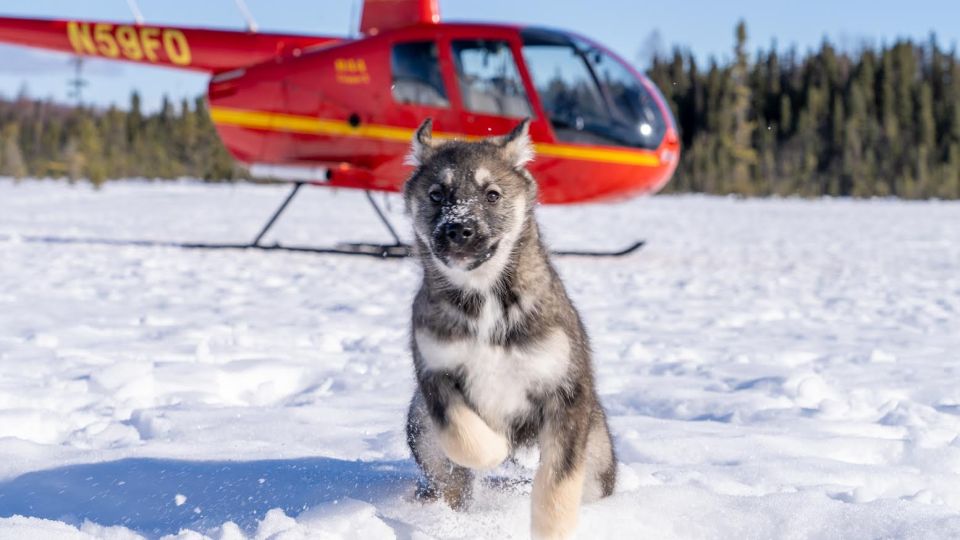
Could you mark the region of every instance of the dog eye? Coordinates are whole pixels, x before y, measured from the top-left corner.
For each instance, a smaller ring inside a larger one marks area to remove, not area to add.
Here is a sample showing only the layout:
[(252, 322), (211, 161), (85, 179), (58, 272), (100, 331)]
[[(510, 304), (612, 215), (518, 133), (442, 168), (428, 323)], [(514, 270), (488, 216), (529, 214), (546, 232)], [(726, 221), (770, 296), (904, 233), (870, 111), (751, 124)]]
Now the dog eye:
[(491, 190), (486, 193), (486, 200), (491, 203), (496, 203), (501, 198), (501, 194), (499, 192)]
[(430, 191), (428, 195), (431, 201), (435, 203), (439, 203), (443, 200), (443, 195), (440, 190), (432, 190), (434, 191)]

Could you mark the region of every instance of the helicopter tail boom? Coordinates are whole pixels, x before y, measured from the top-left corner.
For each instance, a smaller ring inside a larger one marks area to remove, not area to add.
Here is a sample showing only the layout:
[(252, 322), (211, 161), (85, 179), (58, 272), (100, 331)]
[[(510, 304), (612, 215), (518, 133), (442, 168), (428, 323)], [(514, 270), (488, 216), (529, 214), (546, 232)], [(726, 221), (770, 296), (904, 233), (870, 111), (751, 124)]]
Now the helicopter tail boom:
[(340, 38), (330, 37), (276, 34), (122, 23), (0, 17), (0, 42), (8, 43), (80, 55), (212, 73), (216, 73), (265, 61), (275, 57), (296, 54), (303, 49), (322, 46), (338, 42)]

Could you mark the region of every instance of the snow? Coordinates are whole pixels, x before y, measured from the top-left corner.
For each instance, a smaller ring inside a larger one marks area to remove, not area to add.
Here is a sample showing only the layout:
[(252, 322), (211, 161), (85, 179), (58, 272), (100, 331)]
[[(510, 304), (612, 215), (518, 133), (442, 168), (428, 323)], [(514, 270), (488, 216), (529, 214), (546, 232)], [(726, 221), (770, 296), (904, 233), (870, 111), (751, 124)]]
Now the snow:
[[(410, 499), (417, 472), (404, 443), (403, 420), (414, 382), (407, 350), (409, 307), (420, 273), (413, 262), (291, 253), (61, 243), (56, 237), (238, 242), (249, 240), (286, 193), (276, 186), (133, 182), (107, 184), (102, 190), (56, 182), (0, 180), (0, 538), (278, 538), (524, 538), (528, 531), (531, 455), (477, 484), (475, 500), (464, 513)], [(593, 338), (599, 389), (614, 431), (621, 472), (615, 496), (582, 508), (579, 538), (946, 538), (960, 535), (960, 204), (943, 202), (776, 200), (660, 196), (617, 204), (542, 208), (545, 233), (557, 249), (620, 247), (639, 237), (649, 240), (642, 252), (623, 259), (561, 258), (556, 262)], [(359, 192), (306, 189), (266, 240), (320, 246), (339, 240), (388, 240)], [(391, 218), (406, 231), (400, 199), (388, 196)]]

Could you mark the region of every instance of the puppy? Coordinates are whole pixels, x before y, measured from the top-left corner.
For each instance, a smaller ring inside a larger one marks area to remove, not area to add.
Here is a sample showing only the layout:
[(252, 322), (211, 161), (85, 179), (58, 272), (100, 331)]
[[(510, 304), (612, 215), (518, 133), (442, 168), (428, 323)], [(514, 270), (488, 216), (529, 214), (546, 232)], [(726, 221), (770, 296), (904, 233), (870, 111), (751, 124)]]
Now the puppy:
[(412, 353), (418, 387), (410, 406), (406, 428), (408, 444), (424, 476), (417, 494), (426, 499), (441, 498), (453, 508), (462, 509), (469, 499), (474, 471), (488, 470), (501, 464), (518, 447), (538, 444), (541, 456), (532, 491), (531, 528), (533, 538), (569, 538), (575, 530), (580, 502), (610, 495), (615, 486), (616, 460), (605, 415), (596, 395), (588, 339), (580, 318), (547, 254), (534, 215), (538, 185), (524, 166), (534, 158), (526, 119), (507, 135), (473, 142), (433, 140), (429, 118), (415, 133), (408, 162), (416, 167), (404, 188), (405, 205), (413, 221), (416, 255), (423, 267), (423, 281), (412, 307)]

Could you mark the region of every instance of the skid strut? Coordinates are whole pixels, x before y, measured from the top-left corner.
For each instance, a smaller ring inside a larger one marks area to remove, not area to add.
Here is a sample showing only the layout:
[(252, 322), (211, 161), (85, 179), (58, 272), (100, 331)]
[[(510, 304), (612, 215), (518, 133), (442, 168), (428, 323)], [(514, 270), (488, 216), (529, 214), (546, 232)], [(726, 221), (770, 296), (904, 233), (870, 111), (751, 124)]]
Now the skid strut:
[(402, 242), (392, 225), (375, 200), (371, 192), (368, 190), (364, 192), (368, 201), (374, 210), (381, 222), (394, 240), (393, 244), (348, 243), (338, 245), (338, 249), (344, 250), (344, 253), (369, 255), (383, 257), (405, 257), (410, 256), (411, 252), (410, 246)]
[(287, 196), (258, 234), (251, 244), (251, 247), (255, 247), (259, 246), (263, 238), (299, 191), (304, 183), (302, 182), (296, 182), (294, 186)]

